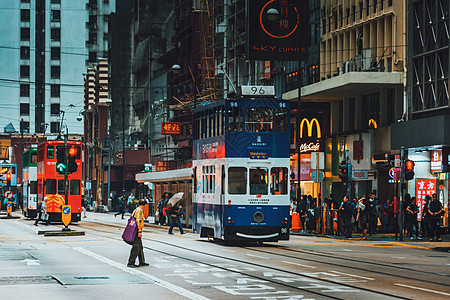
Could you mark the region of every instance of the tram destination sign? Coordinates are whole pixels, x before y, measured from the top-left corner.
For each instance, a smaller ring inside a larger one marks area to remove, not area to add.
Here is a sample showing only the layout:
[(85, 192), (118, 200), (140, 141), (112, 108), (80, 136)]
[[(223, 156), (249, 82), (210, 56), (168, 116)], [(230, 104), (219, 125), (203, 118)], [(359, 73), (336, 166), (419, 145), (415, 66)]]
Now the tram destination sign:
[(260, 96), (275, 96), (275, 91), (274, 86), (253, 86), (247, 85), (249, 86), (241, 86), (241, 95), (244, 96), (251, 96), (255, 97)]

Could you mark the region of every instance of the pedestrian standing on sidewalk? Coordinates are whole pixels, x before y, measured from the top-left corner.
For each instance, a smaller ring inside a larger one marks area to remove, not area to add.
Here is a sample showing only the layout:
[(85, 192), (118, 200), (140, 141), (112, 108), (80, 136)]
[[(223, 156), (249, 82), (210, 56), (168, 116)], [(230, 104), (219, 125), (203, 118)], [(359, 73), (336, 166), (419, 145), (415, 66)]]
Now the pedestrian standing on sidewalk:
[(343, 199), (343, 202), (339, 208), (339, 212), (340, 210), (344, 225), (345, 238), (348, 239), (352, 238), (352, 218), (353, 206), (351, 202), (350, 203), (349, 198), (346, 194)]
[(425, 196), (425, 201), (424, 205), (422, 209), (422, 216), (421, 225), (422, 235), (424, 238), (429, 237), (430, 237), (430, 221), (429, 204), (431, 199), (432, 198), (428, 195)]
[(163, 195), (163, 196), (158, 203), (158, 205), (157, 205), (159, 220), (158, 218), (159, 225), (164, 225), (166, 222), (166, 216), (165, 216), (163, 211), (165, 207), (166, 199), (168, 199), (168, 194), (166, 191)]
[(417, 205), (416, 204), (416, 197), (411, 197), (411, 201), (407, 207), (406, 206), (405, 218), (408, 230), (409, 236), (410, 234), (410, 239), (413, 239), (413, 227), (415, 228), (416, 234), (416, 239), (419, 239), (418, 234), (418, 224), (417, 215), (419, 210)]
[(359, 226), (362, 231), (363, 234), (361, 240), (367, 240), (367, 239), (368, 217), (366, 208), (368, 204), (367, 200), (366, 199), (364, 195), (363, 197), (359, 199), (358, 204), (358, 212), (357, 219)]
[(393, 210), (393, 203), (390, 197), (387, 197), (385, 202), (383, 204), (383, 232), (386, 233), (390, 232), (391, 230), (391, 225), (393, 221), (392, 220), (394, 215)]
[[(143, 212), (144, 206), (148, 203), (144, 200), (140, 200), (137, 207), (131, 215), (135, 217), (138, 230), (137, 235), (132, 245), (132, 247), (128, 261), (127, 267), (132, 267), (130, 268), (141, 266), (148, 266), (149, 264), (145, 262), (145, 260), (142, 242), (142, 233), (144, 226), (144, 210)], [(140, 259), (139, 260), (139, 265), (135, 265), (136, 258)]]
[(428, 210), (430, 214), (430, 226), (431, 232), (430, 237), (430, 241), (433, 241), (434, 236), (436, 236), (438, 242), (443, 240), (440, 237), (440, 220), (443, 213), (442, 205), (440, 201), (437, 200), (437, 196), (438, 195), (434, 194), (432, 196), (432, 200), (429, 204), (429, 208)]
[(375, 198), (375, 194), (373, 193), (369, 193), (369, 197), (367, 201), (368, 205), (366, 208), (368, 217), (368, 221), (369, 225), (368, 229), (369, 235), (375, 234), (376, 233), (378, 217), (377, 210), (377, 201)]

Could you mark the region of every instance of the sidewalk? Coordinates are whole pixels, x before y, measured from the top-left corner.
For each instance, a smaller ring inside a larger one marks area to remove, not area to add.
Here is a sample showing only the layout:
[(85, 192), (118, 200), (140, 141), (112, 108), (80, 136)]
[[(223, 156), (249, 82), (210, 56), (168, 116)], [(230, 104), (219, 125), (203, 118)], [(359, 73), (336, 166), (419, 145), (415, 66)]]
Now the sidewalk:
[[(431, 243), (428, 238), (416, 239), (415, 236), (412, 241), (409, 236), (410, 235), (403, 236), (403, 241), (399, 241), (399, 235), (397, 241), (395, 238), (395, 233), (379, 233), (367, 236), (367, 241), (379, 241), (398, 242), (417, 246), (421, 246), (427, 248), (431, 250), (441, 251), (450, 253), (450, 234), (441, 235), (442, 242), (437, 242), (435, 238)], [(344, 236), (320, 234), (304, 232), (295, 232), (291, 231), (291, 235), (300, 236), (318, 237), (334, 239), (339, 240), (344, 240)], [(360, 233), (352, 233), (352, 241), (360, 241), (362, 234)]]

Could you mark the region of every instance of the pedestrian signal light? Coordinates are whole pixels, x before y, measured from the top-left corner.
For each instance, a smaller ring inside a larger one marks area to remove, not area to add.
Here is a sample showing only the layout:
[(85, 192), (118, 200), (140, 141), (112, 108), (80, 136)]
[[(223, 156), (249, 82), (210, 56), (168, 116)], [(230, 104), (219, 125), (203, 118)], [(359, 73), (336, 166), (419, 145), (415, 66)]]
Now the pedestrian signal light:
[(415, 163), (411, 160), (406, 160), (405, 163), (405, 180), (411, 180), (413, 179), (415, 174), (414, 169)]
[(345, 183), (348, 182), (349, 177), (348, 174), (348, 166), (347, 161), (341, 161), (339, 166), (340, 172), (339, 177), (341, 180), (341, 181)]
[(77, 171), (78, 166), (75, 160), (76, 158), (77, 153), (77, 149), (75, 147), (71, 147), (68, 151), (69, 156), (68, 159), (68, 171), (69, 173), (73, 173)]
[(8, 173), (6, 175), (7, 180), (11, 180), (11, 175), (12, 174)]

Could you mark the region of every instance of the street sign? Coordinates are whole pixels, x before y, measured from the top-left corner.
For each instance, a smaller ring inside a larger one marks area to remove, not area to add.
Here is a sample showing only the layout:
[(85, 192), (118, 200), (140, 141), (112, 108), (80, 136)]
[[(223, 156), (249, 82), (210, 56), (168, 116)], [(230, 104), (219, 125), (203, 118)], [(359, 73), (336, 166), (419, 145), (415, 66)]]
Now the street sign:
[(319, 170), (318, 174), (320, 175), (318, 177), (317, 174), (316, 170), (313, 170), (311, 173), (311, 180), (316, 183), (318, 183), (322, 182), (324, 178), (324, 174), (323, 172)]
[(67, 227), (70, 224), (71, 220), (71, 205), (63, 205), (62, 208), (62, 220), (63, 224)]
[(401, 165), (401, 156), (399, 155), (395, 155), (394, 167), (400, 167)]
[(12, 199), (13, 195), (12, 191), (8, 190), (4, 193), (5, 198), (10, 199)]
[[(311, 169), (317, 169), (317, 152), (311, 152)], [(319, 169), (325, 169), (325, 165), (324, 163), (325, 157), (325, 153), (323, 152), (318, 152), (319, 156)]]
[(10, 201), (8, 201), (6, 202), (7, 210), (8, 215), (10, 215), (12, 211), (12, 202)]

